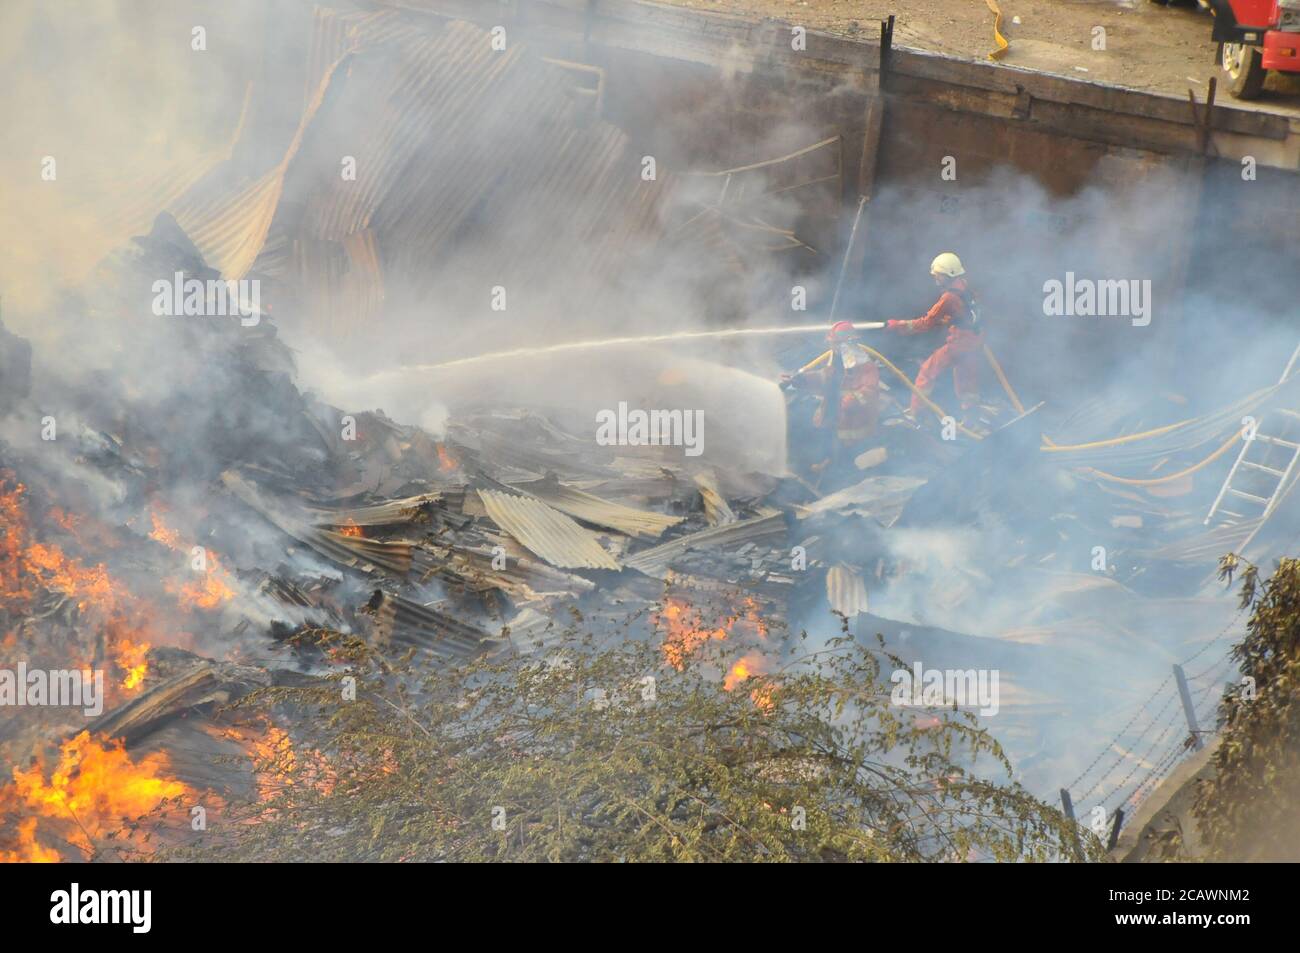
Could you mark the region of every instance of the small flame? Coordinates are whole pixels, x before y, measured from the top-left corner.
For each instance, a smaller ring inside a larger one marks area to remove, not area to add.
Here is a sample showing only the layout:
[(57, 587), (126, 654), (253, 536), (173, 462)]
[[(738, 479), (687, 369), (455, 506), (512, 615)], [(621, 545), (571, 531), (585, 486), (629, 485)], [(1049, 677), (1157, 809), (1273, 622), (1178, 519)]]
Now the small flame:
[(360, 526), (350, 522), (349, 524), (337, 527), (337, 531), (342, 535), (357, 538), (363, 538), (364, 534)]
[(454, 472), (460, 468), (460, 464), (456, 456), (447, 449), (446, 445), (440, 442), (436, 444), (436, 447), (439, 460), (439, 469), (443, 472)]
[(166, 525), (158, 509), (152, 507), (150, 514), (152, 529), (148, 535), (150, 539), (154, 540), (173, 550), (179, 550), (183, 548), (179, 533)]
[[(215, 610), (235, 597), (234, 580), (222, 567), (215, 553), (206, 550), (203, 555), (204, 563), (203, 575), (197, 580), (180, 583), (169, 581), (164, 583), (166, 590), (178, 599), (182, 607), (190, 609)], [(150, 511), (152, 527), (148, 537), (179, 553), (186, 549), (180, 533), (167, 525), (158, 508), (154, 507)]]
[(121, 685), (124, 690), (133, 691), (142, 685), (148, 671), (147, 653), (151, 647), (148, 642), (136, 643), (124, 638), (117, 641), (113, 648), (114, 662), (124, 675)]
[(260, 729), (245, 729), (227, 728), (220, 731), (223, 736), (242, 745), (254, 763), (259, 799), (264, 805), (289, 789), (304, 785), (324, 794), (330, 793), (337, 782), (337, 774), (321, 752), (313, 749), (300, 754), (295, 748), (289, 735), (282, 728), (273, 725)]
[(722, 624), (715, 627), (704, 625), (701, 613), (680, 598), (670, 597), (665, 600), (664, 608), (653, 617), (654, 625), (666, 630), (662, 650), (666, 662), (681, 672), (686, 661), (710, 640), (725, 640), (739, 628), (743, 634), (751, 634), (766, 640), (768, 627), (761, 617), (758, 603), (750, 596), (744, 599), (739, 610), (722, 620)]
[[(723, 688), (728, 692), (732, 691), (742, 683), (756, 676), (769, 673), (768, 662), (762, 655), (750, 653), (737, 660), (730, 668), (723, 680)], [(749, 695), (756, 707), (765, 712), (769, 712), (775, 708), (774, 687), (769, 683), (765, 683), (753, 689)]]
[(167, 584), (168, 591), (172, 592), (185, 607), (206, 610), (214, 610), (233, 599), (236, 593), (230, 584), (233, 580), (221, 566), (215, 554), (210, 552), (206, 556), (207, 569), (198, 580), (179, 585)]

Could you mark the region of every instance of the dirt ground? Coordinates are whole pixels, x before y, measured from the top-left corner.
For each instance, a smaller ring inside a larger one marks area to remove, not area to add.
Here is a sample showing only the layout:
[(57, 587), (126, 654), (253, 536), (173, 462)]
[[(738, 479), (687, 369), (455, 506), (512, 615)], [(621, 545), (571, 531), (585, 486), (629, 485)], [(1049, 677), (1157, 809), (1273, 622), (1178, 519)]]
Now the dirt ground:
[[(1219, 75), (1221, 102), (1229, 102), (1216, 61), (1216, 45), (1211, 41), (1212, 15), (1194, 6), (1165, 6), (1146, 0), (1000, 0), (1004, 34), (1010, 42), (1005, 64), (1185, 97), (1189, 85), (1203, 95), (1209, 77)], [(984, 0), (660, 0), (675, 5), (735, 14), (770, 17), (829, 32), (878, 35), (878, 21), (896, 14), (895, 45), (980, 60), (997, 47), (993, 37), (994, 16)], [(1245, 106), (1300, 115), (1300, 78), (1271, 74), (1263, 99)], [(1105, 28), (1105, 50), (1093, 50), (1094, 28)]]

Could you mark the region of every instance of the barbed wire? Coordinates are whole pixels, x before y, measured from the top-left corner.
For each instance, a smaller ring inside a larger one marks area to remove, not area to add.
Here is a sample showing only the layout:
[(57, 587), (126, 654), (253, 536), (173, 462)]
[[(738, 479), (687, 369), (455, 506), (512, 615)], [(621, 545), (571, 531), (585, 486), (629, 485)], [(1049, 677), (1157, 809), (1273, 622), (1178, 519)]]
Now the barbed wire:
[[(1092, 787), (1079, 796), (1079, 800), (1084, 800), (1100, 787), (1115, 771), (1119, 769), (1130, 756), (1128, 753), (1119, 753), (1114, 761), (1098, 778)], [(1136, 743), (1140, 744), (1145, 737), (1150, 727), (1158, 723), (1177, 695), (1176, 691), (1167, 695), (1165, 702), (1161, 707), (1152, 717), (1148, 728), (1137, 733)], [(1127, 725), (1126, 729), (1115, 736), (1094, 763), (1101, 760), (1104, 755), (1120, 744), (1124, 738)], [(1166, 683), (1172, 680), (1172, 675), (1165, 679)], [(1136, 717), (1130, 722), (1130, 726), (1136, 721)], [(1161, 684), (1162, 689), (1165, 683)]]
[[(1072, 781), (1066, 786), (1066, 790), (1070, 790), (1087, 778), (1097, 765), (1132, 726), (1171, 681), (1174, 676), (1168, 675), (1138, 709), (1128, 723), (1122, 728), (1103, 746), (1098, 754), (1088, 766)], [(1203, 644), (1199, 649), (1179, 664), (1184, 667), (1194, 661), (1219, 642), (1236, 626), (1238, 620), (1247, 607), (1239, 605), (1233, 616), (1220, 632), (1212, 639)], [(1096, 789), (1097, 783), (1080, 798), (1086, 797)], [(1152, 720), (1155, 721), (1160, 717), (1158, 713)]]
[(1155, 698), (1159, 696), (1165, 685), (1172, 679), (1171, 675), (1166, 677), (1163, 681), (1135, 713), (1128, 723), (1108, 742), (1103, 746), (1100, 752), (1089, 766), (1076, 778), (1066, 786), (1067, 790), (1072, 789), (1085, 778), (1137, 720)]
[(1153, 761), (1152, 757), (1181, 716), (1181, 712), (1175, 710), (1162, 729), (1145, 753), (1139, 756), (1133, 755), (1133, 765), (1126, 776), (1116, 784), (1115, 791), (1122, 793), (1130, 781), (1138, 771), (1147, 765), (1149, 771), (1154, 771), (1159, 759)]

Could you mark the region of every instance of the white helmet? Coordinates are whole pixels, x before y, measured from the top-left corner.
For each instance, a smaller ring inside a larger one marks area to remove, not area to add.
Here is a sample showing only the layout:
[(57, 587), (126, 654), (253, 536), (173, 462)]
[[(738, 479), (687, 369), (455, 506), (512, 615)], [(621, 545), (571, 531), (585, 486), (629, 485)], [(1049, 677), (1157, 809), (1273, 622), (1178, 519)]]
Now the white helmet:
[(932, 261), (930, 272), (933, 275), (941, 275), (951, 278), (959, 277), (965, 274), (965, 270), (960, 260), (956, 254), (949, 252), (943, 252)]

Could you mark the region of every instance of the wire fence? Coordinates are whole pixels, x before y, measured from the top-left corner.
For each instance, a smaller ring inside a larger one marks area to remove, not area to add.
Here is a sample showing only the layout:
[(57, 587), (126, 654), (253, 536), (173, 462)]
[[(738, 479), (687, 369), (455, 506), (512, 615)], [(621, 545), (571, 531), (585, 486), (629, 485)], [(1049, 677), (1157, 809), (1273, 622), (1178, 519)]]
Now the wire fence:
[(1186, 671), (1186, 667), (1214, 650), (1210, 661), (1193, 674), (1184, 674), (1193, 718), (1190, 724), (1175, 673), (1169, 674), (1139, 707), (1125, 725), (1110, 738), (1082, 772), (1062, 790), (1070, 795), (1071, 807), (1086, 819), (1102, 807), (1112, 842), (1139, 807), (1184, 758), (1217, 732), (1217, 708), (1236, 666), (1231, 650), (1243, 633), (1236, 630), (1245, 608), (1240, 608), (1221, 632), (1176, 667)]

